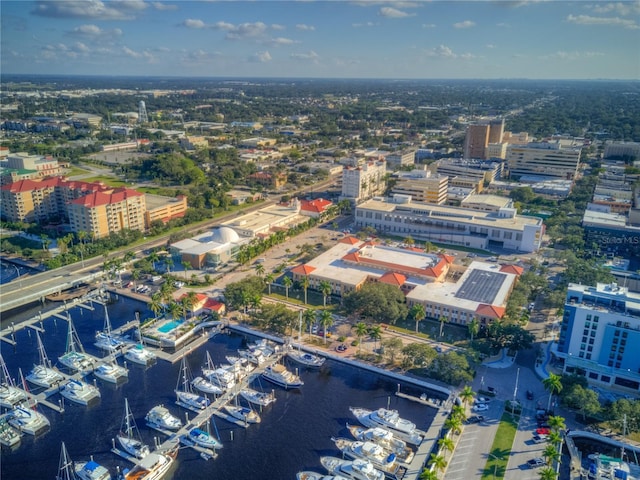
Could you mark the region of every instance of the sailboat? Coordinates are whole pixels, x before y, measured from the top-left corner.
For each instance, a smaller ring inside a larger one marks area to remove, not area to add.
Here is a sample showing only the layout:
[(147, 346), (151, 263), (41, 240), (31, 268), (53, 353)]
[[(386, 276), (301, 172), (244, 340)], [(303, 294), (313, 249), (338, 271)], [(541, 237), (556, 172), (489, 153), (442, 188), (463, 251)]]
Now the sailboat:
[(275, 395), (273, 391), (268, 393), (247, 387), (240, 390), (240, 395), (246, 400), (251, 403), (261, 406), (266, 406), (275, 401), (276, 399)]
[[(50, 426), (50, 422), (45, 415), (39, 412), (36, 408), (36, 400), (28, 400), (23, 404), (19, 405), (9, 412), (8, 419), (9, 424), (20, 431), (35, 436)], [(21, 370), (20, 371), (20, 379), (26, 392), (27, 390), (26, 383)]]
[(302, 310), (299, 313), (299, 325), (298, 348), (296, 349), (289, 345), (289, 349), (287, 352), (287, 356), (292, 360), (300, 364), (310, 367), (314, 367), (316, 368), (322, 366), (325, 362), (325, 358), (318, 355), (302, 351), (300, 345), (302, 341)]
[(209, 406), (210, 400), (193, 392), (189, 378), (188, 369), (186, 361), (186, 356), (182, 357), (181, 370), (181, 375), (179, 376), (175, 391), (177, 398), (177, 404), (183, 407), (194, 410), (201, 410)]
[[(143, 339), (138, 322), (138, 336), (139, 342), (133, 347), (129, 349), (125, 352), (124, 357), (128, 360), (137, 364), (144, 365), (146, 366), (156, 360), (156, 355), (150, 350), (145, 347), (143, 343)], [(139, 316), (136, 311), (136, 317), (139, 323)]]
[(94, 345), (99, 348), (111, 352), (115, 352), (124, 347), (124, 341), (112, 334), (110, 319), (108, 313), (106, 303), (104, 306), (105, 314), (105, 318), (103, 331), (97, 332), (95, 336), (96, 341), (95, 341)]
[(55, 480), (76, 480), (75, 472), (73, 467), (73, 463), (69, 457), (66, 447), (64, 442), (62, 442), (61, 452), (60, 456), (58, 473)]
[(89, 373), (93, 368), (93, 362), (89, 356), (84, 353), (83, 347), (76, 332), (71, 317), (67, 311), (68, 332), (66, 349), (66, 353), (58, 358), (59, 362), (70, 369), (76, 371), (83, 373)]
[(191, 429), (183, 438), (183, 443), (188, 444), (195, 444), (201, 447), (215, 450), (223, 447), (223, 444), (211, 434), (209, 424), (208, 420), (206, 423), (206, 431), (196, 427)]
[(261, 419), (259, 415), (252, 409), (248, 407), (241, 406), (238, 402), (238, 398), (236, 395), (235, 400), (235, 404), (232, 405), (230, 404), (225, 405), (224, 408), (231, 416), (247, 424), (252, 423), (260, 423)]
[(26, 400), (27, 396), (25, 392), (16, 386), (10, 376), (5, 361), (0, 353), (0, 366), (2, 378), (0, 384), (0, 406), (9, 409)]
[(117, 383), (121, 380), (128, 378), (128, 369), (123, 366), (118, 365), (112, 353), (111, 355), (105, 358), (103, 362), (99, 364), (93, 372), (96, 377), (106, 382), (113, 383)]
[(45, 349), (39, 334), (36, 330), (36, 336), (37, 340), (40, 364), (34, 366), (34, 367), (30, 373), (26, 376), (26, 380), (35, 385), (46, 388), (49, 388), (66, 378), (61, 373), (51, 367), (51, 363), (47, 357)]
[(139, 459), (143, 458), (150, 453), (149, 447), (142, 443), (133, 415), (129, 407), (128, 400), (129, 399), (125, 398), (125, 413), (121, 427), (121, 431), (118, 433), (117, 438), (118, 442), (125, 452)]
[(68, 400), (83, 405), (88, 405), (93, 400), (101, 396), (99, 389), (95, 386), (78, 379), (71, 378), (69, 381), (60, 388), (60, 394)]
[(20, 443), (22, 434), (21, 432), (13, 427), (8, 423), (9, 414), (4, 415), (0, 416), (0, 444), (4, 445), (11, 448), (15, 447)]
[(208, 351), (206, 353), (206, 362), (202, 369), (203, 376), (210, 382), (224, 391), (234, 387), (236, 383), (234, 373), (226, 369), (220, 368), (215, 368), (215, 367)]

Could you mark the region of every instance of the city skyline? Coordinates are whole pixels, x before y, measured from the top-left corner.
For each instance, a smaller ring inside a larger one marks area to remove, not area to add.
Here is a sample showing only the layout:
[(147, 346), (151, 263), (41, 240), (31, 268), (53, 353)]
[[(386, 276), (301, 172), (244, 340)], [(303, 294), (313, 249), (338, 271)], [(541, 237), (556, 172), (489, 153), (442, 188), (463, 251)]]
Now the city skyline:
[(7, 74), (127, 75), (217, 77), (268, 77), (429, 79), (448, 78), (490, 79), (509, 78), (554, 79), (640, 79), (640, 2), (473, 1), (469, 2), (381, 1), (318, 2), (310, 1), (162, 1), (125, 0), (101, 1), (50, 0), (46, 1), (3, 1), (2, 6), (2, 73)]

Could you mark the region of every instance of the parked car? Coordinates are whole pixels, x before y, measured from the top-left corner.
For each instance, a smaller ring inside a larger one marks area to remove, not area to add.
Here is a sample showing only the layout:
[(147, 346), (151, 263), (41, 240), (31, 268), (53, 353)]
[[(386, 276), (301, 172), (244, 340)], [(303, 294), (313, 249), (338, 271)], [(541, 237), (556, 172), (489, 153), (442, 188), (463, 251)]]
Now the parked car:
[(533, 400), (534, 398), (534, 394), (531, 390), (527, 390), (526, 393), (526, 398), (529, 400)]
[(489, 408), (490, 407), (486, 404), (477, 404), (472, 407), (472, 411), (477, 412), (487, 411)]
[(535, 430), (535, 433), (538, 435), (549, 435), (551, 432), (550, 428), (540, 427)]
[(535, 434), (537, 435), (533, 435), (533, 439), (534, 443), (543, 443), (547, 441), (547, 436), (545, 435), (539, 435)]
[(484, 416), (480, 415), (472, 415), (474, 416), (470, 416), (466, 421), (467, 424), (472, 424), (479, 423), (484, 421)]
[(546, 464), (543, 458), (539, 457), (537, 457), (527, 461), (527, 465), (531, 468), (535, 468), (540, 467)]
[(474, 401), (474, 404), (485, 404), (490, 402), (490, 400), (489, 398), (480, 396), (481, 397), (477, 397)]

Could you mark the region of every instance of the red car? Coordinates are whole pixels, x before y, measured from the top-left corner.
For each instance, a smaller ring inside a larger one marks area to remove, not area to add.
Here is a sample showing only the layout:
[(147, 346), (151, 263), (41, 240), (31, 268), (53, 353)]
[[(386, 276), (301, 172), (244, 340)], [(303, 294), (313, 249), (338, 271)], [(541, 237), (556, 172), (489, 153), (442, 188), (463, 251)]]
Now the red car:
[(548, 428), (537, 428), (534, 432), (538, 435), (549, 435), (551, 432), (552, 431)]

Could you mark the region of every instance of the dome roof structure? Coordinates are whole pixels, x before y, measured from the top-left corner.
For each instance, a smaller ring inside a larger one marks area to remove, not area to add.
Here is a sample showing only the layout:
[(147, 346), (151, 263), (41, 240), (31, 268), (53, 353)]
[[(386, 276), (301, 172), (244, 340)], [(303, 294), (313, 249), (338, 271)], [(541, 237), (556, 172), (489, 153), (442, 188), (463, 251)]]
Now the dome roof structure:
[(232, 243), (236, 243), (240, 241), (240, 238), (236, 231), (229, 227), (223, 226), (217, 228), (212, 231), (212, 240), (216, 242), (221, 244)]

